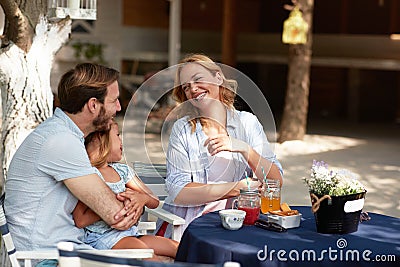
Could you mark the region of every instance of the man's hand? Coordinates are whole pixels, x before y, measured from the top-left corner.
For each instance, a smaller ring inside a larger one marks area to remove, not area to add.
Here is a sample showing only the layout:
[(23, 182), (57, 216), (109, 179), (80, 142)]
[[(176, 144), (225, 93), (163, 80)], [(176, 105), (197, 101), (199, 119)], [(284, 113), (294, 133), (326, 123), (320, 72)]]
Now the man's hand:
[[(142, 193), (127, 188), (125, 192), (117, 194), (117, 199), (124, 203), (124, 209), (120, 211), (119, 215), (124, 217), (123, 221), (120, 222), (112, 226), (113, 228), (120, 227), (125, 227), (128, 225), (132, 226), (138, 221), (143, 212), (146, 201)], [(125, 219), (127, 218), (131, 220), (131, 221)]]
[(134, 225), (135, 225), (137, 221), (138, 220), (134, 218), (134, 214), (129, 214), (131, 215), (126, 215), (123, 217), (119, 217), (122, 218), (120, 221), (112, 225), (109, 225), (113, 228), (120, 230), (126, 230), (130, 228)]

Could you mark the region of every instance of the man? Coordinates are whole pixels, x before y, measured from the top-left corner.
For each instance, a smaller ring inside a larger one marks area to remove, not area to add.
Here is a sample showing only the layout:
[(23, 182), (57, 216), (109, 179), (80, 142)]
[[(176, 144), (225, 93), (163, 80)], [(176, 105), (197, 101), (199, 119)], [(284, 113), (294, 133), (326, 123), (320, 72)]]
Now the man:
[[(71, 213), (79, 199), (93, 210), (105, 221), (114, 228), (124, 230), (130, 228), (137, 220), (140, 215), (134, 212), (127, 213), (122, 198), (118, 199), (105, 183), (98, 177), (91, 165), (84, 146), (84, 137), (96, 130), (108, 129), (116, 112), (120, 111), (118, 80), (119, 74), (116, 70), (95, 64), (83, 63), (63, 75), (58, 86), (58, 95), (60, 102), (60, 107), (55, 110), (54, 115), (38, 126), (24, 141), (16, 152), (10, 164), (5, 186), (5, 211), (17, 250), (37, 250), (56, 249), (57, 242), (64, 241), (70, 241), (77, 244), (76, 249), (86, 249), (90, 248), (82, 242), (83, 230), (75, 227)], [(125, 201), (128, 206), (130, 201)]]

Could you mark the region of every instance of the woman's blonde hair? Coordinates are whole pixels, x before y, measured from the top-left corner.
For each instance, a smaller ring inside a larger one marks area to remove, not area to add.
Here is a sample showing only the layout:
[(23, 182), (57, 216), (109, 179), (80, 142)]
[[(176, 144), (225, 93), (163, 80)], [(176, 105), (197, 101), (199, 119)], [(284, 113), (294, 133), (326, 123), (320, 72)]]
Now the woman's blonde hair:
[[(220, 101), (229, 109), (234, 109), (234, 103), (236, 95), (237, 85), (237, 80), (227, 79), (219, 66), (211, 59), (207, 56), (200, 54), (190, 54), (181, 60), (177, 68), (174, 87), (172, 93), (174, 99), (180, 104), (185, 102), (188, 100), (182, 86), (180, 79), (180, 75), (181, 71), (185, 65), (189, 63), (193, 63), (198, 64), (206, 69), (214, 76), (219, 73), (222, 79), (222, 83), (220, 86), (219, 97), (220, 95)], [(181, 115), (189, 115), (192, 128), (193, 133), (196, 128), (196, 122), (199, 117), (199, 113), (197, 109), (190, 104), (186, 104), (181, 106), (179, 113)], [(201, 117), (200, 119), (201, 123), (202, 121)]]
[(115, 126), (119, 127), (118, 126), (117, 122), (113, 122), (109, 129), (104, 131), (97, 131), (90, 134), (85, 138), (85, 147), (87, 148), (88, 145), (92, 142), (98, 142), (98, 148), (99, 150), (96, 158), (90, 158), (91, 165), (97, 168), (103, 167), (107, 162), (108, 156), (109, 155), (111, 150), (110, 133), (112, 127)]

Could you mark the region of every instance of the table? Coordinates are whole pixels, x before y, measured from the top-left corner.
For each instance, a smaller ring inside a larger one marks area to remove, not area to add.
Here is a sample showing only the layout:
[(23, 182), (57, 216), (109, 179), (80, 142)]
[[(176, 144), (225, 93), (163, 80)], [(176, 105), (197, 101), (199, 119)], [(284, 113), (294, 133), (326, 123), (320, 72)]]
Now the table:
[[(372, 220), (360, 223), (357, 232), (339, 235), (333, 234), (321, 234), (316, 232), (315, 219), (310, 207), (302, 206), (294, 206), (302, 215), (301, 227), (289, 229), (285, 232), (279, 233), (261, 229), (254, 226), (244, 226), (236, 231), (227, 230), (222, 227), (218, 212), (209, 213), (194, 220), (184, 232), (179, 247), (176, 260), (195, 263), (221, 263), (227, 261), (235, 261), (241, 263), (241, 267), (274, 266), (387, 266), (399, 266), (400, 260), (400, 219), (373, 213), (369, 213)], [(260, 217), (266, 218), (264, 214)]]

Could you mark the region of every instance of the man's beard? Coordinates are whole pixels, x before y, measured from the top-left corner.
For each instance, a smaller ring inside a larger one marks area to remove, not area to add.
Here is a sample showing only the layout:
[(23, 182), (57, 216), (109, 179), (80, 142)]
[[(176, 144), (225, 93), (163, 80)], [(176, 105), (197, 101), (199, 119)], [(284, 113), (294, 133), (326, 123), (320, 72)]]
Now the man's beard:
[(109, 123), (112, 116), (106, 116), (106, 111), (104, 107), (102, 106), (100, 110), (99, 115), (94, 119), (93, 124), (96, 130), (96, 131), (100, 131), (109, 130), (111, 124)]

